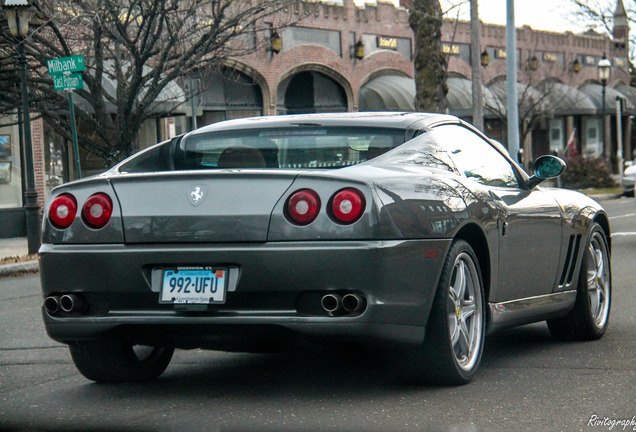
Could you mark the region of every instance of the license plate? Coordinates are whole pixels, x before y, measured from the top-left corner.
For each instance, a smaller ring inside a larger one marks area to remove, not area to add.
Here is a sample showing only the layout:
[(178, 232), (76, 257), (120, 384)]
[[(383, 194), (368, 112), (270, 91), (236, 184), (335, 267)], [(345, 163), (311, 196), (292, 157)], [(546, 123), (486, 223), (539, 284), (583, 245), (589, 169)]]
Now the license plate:
[(185, 268), (169, 269), (164, 270), (161, 291), (160, 303), (179, 304), (201, 304), (224, 303), (225, 301), (228, 274), (227, 269), (215, 269), (207, 267), (196, 268), (190, 267)]

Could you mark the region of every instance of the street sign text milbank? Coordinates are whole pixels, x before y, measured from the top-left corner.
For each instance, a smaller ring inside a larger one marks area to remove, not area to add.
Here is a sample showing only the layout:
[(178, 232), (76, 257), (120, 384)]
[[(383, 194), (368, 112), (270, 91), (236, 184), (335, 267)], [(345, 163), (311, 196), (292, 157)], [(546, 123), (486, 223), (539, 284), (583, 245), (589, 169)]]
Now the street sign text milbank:
[(80, 72), (85, 70), (84, 60), (82, 55), (80, 55), (67, 57), (47, 60), (47, 65), (49, 74), (53, 75), (57, 75), (67, 73), (71, 73)]

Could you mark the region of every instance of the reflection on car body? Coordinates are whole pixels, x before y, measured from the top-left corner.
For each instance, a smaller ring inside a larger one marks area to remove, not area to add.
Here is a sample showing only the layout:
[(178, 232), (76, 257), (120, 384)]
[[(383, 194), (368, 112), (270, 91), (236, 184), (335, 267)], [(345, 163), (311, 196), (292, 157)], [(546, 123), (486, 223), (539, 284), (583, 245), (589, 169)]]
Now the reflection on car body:
[[(538, 186), (542, 180), (560, 175), (566, 165), (554, 156), (538, 158), (531, 177), (502, 150), (469, 125), (453, 116), (413, 113), (350, 113), (269, 117), (229, 121), (210, 125), (140, 152), (101, 175), (60, 186), (51, 193), (46, 212), (40, 258), (45, 324), (50, 337), (67, 344), (78, 370), (91, 380), (109, 382), (153, 379), (167, 368), (174, 349), (199, 347), (235, 351), (268, 351), (291, 346), (344, 344), (395, 350), (400, 357), (409, 359), (418, 379), (454, 384), (468, 383), (479, 367), (486, 332), (547, 319), (551, 332), (560, 339), (598, 339), (607, 329), (610, 305), (610, 229), (607, 214), (598, 203), (576, 192)], [(76, 269), (71, 278), (58, 270), (70, 266)], [(141, 357), (136, 347), (150, 346)]]

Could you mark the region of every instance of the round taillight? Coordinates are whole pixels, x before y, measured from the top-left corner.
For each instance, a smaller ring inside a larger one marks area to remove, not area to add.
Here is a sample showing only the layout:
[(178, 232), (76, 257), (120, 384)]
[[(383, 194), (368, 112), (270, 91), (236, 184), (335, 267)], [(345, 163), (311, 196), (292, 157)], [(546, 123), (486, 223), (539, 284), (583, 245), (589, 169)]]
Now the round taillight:
[(53, 226), (59, 229), (64, 229), (69, 227), (73, 222), (77, 213), (77, 202), (73, 195), (67, 194), (62, 194), (53, 200), (50, 205), (48, 215), (49, 215), (49, 219)]
[(108, 195), (101, 193), (100, 194), (96, 194), (88, 198), (82, 209), (82, 215), (85, 222), (90, 227), (99, 229), (105, 226), (111, 217), (112, 211), (112, 201)]
[(300, 225), (305, 225), (309, 224), (315, 220), (320, 210), (320, 199), (318, 195), (315, 191), (309, 189), (306, 189), (295, 192), (288, 200), (287, 205), (287, 213), (292, 223)]
[(363, 194), (358, 190), (353, 188), (349, 188), (337, 192), (333, 197), (331, 201), (331, 213), (337, 222), (345, 224), (350, 224), (356, 222), (362, 215), (364, 211), (366, 202)]

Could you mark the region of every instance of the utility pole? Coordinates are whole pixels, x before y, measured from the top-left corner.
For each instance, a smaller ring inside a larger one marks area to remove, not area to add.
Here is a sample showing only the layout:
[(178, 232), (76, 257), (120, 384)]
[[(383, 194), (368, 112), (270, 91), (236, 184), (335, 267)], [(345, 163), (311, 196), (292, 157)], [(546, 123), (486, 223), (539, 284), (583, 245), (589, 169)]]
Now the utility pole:
[(478, 12), (478, 0), (470, 0), (470, 14), (471, 36), (471, 45), (470, 49), (472, 84), (473, 117), (472, 122), (475, 127), (484, 133), (483, 106), (483, 98), (480, 55), (481, 51), (480, 41), (481, 25)]
[(507, 0), (506, 29), (506, 51), (507, 71), (506, 75), (507, 79), (507, 121), (508, 143), (508, 149), (511, 156), (515, 161), (519, 162), (518, 156), (519, 150), (519, 129), (518, 106), (517, 83), (517, 60), (516, 37), (516, 32), (514, 16), (514, 0)]

